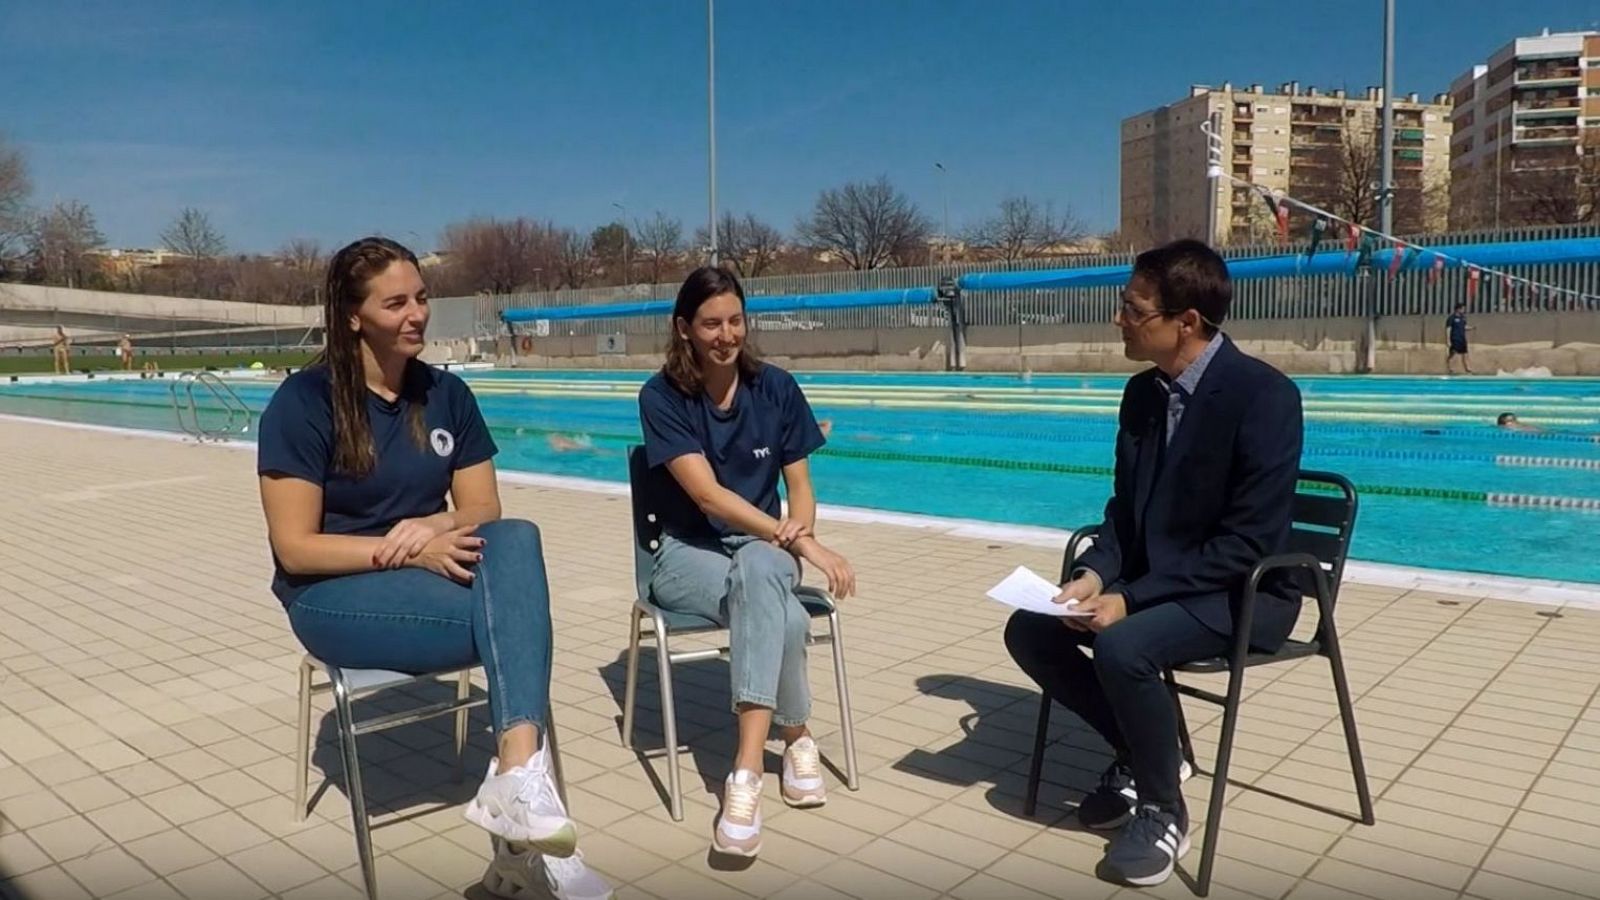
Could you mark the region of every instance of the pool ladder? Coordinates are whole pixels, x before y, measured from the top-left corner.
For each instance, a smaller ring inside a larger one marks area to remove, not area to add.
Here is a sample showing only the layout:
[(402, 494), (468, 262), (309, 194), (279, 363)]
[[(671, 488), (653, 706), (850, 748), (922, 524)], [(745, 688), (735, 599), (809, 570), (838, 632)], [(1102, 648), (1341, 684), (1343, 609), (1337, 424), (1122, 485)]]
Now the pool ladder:
[[(202, 442), (208, 440), (220, 441), (249, 432), (253, 419), (253, 412), (224, 381), (211, 371), (181, 373), (171, 384), (169, 390), (180, 430)], [(206, 428), (201, 422), (199, 406), (195, 395), (196, 387), (205, 387), (226, 412), (226, 420), (216, 428)]]

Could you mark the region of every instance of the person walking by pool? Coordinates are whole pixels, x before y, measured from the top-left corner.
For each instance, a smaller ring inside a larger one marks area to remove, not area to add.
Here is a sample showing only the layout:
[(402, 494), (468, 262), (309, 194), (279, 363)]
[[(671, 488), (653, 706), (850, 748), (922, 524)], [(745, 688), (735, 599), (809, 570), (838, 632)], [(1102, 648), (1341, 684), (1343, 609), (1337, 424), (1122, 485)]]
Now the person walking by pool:
[(542, 731), (549, 705), (552, 629), (540, 531), (530, 522), (503, 518), (493, 462), (497, 449), (470, 389), (460, 378), (420, 361), (429, 314), (428, 296), (414, 253), (390, 239), (366, 237), (339, 250), (328, 264), (325, 286), (326, 347), (313, 364), (285, 379), (260, 418), (257, 471), (276, 572), (272, 584), (297, 638), (314, 657), (341, 667), (430, 672), (482, 663), (487, 676), (490, 714), (498, 750), (465, 816), (497, 837), (493, 884), (501, 884), (505, 872), (541, 873), (559, 898), (608, 898), (611, 889), (576, 854), (577, 831), (558, 796)]
[(124, 333), (121, 338), (118, 345), (118, 353), (121, 364), (121, 369), (125, 371), (132, 371), (134, 354), (133, 347), (130, 334)]
[(70, 356), (71, 340), (62, 326), (58, 325), (52, 343), (53, 370), (55, 374), (70, 374)]
[[(1189, 815), (1180, 789), (1182, 763), (1175, 706), (1162, 677), (1166, 668), (1227, 653), (1233, 645), (1233, 610), (1252, 567), (1264, 556), (1286, 550), (1303, 437), (1300, 393), (1292, 381), (1267, 364), (1243, 354), (1220, 329), (1231, 304), (1231, 286), (1225, 262), (1206, 244), (1186, 239), (1139, 254), (1116, 317), (1128, 358), (1155, 364), (1129, 380), (1121, 400), (1113, 490), (1094, 547), (1082, 556), (1056, 601), (1072, 601), (1092, 618), (1065, 618), (1019, 611), (1007, 623), (1004, 640), (1013, 659), (1052, 698), (1075, 712), (1110, 744), (1115, 756), (1098, 785), (1077, 807), (1078, 821), (1090, 829), (1116, 830), (1105, 856), (1105, 867), (1128, 884), (1147, 886), (1163, 883), (1188, 847)], [(1300, 595), (1291, 578), (1267, 576), (1261, 584), (1250, 635), (1250, 645), (1269, 652), (1283, 645), (1300, 612)]]
[[(689, 274), (676, 296), (665, 366), (642, 387), (639, 398), (645, 453), (653, 477), (672, 477), (688, 499), (681, 507), (662, 511), (664, 533), (649, 589), (662, 608), (706, 617), (730, 629), (732, 697), (738, 731), (737, 751), (711, 841), (715, 852), (754, 858), (761, 847), (761, 801), (765, 746), (774, 723), (784, 744), (780, 796), (791, 807), (815, 807), (827, 801), (819, 751), (806, 726), (811, 709), (805, 659), (809, 617), (795, 592), (802, 559), (822, 571), (835, 598), (852, 595), (856, 578), (849, 562), (816, 537), (816, 498), (807, 458), (826, 442), (813, 413), (792, 375), (758, 359), (749, 343), (744, 291), (735, 275), (724, 268), (702, 267)], [(788, 513), (783, 513), (777, 492), (780, 476), (787, 488)]]
[(1447, 374), (1454, 374), (1453, 362), (1458, 355), (1461, 359), (1462, 367), (1466, 374), (1472, 374), (1469, 359), (1469, 349), (1467, 333), (1476, 329), (1467, 322), (1465, 303), (1457, 303), (1451, 316), (1447, 318), (1446, 325), (1449, 348), (1446, 362)]

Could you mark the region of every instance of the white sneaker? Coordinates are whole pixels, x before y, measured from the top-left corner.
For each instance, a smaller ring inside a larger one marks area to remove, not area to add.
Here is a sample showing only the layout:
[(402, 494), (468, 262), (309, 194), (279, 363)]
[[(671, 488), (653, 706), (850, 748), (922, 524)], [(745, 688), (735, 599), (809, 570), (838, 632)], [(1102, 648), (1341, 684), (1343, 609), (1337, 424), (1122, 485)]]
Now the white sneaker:
[(495, 856), (481, 881), (482, 886), (493, 895), (514, 900), (544, 900), (552, 895), (557, 900), (611, 900), (613, 893), (611, 886), (599, 875), (585, 865), (581, 850), (566, 858), (550, 857), (531, 851), (516, 853), (502, 840), (494, 839)]
[(761, 846), (761, 817), (760, 812), (761, 776), (748, 770), (739, 769), (729, 775), (726, 780), (722, 809), (713, 834), (713, 849), (720, 853), (749, 858), (756, 857)]
[(826, 791), (819, 749), (810, 735), (805, 735), (787, 747), (783, 753), (783, 764), (780, 794), (785, 803), (792, 807), (802, 808), (823, 806), (826, 802)]
[(576, 829), (559, 798), (550, 771), (548, 749), (542, 748), (524, 765), (503, 773), (498, 773), (498, 759), (491, 760), (487, 774), (475, 797), (463, 811), (466, 819), (521, 849), (525, 844), (546, 855), (561, 857), (572, 855), (576, 849)]

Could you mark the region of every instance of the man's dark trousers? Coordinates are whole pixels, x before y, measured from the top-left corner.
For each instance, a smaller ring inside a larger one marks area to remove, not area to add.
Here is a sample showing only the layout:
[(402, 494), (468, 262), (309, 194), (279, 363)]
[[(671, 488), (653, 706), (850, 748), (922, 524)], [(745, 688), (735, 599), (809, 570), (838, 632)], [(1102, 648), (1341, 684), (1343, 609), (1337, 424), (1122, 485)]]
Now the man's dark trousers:
[[(1006, 626), (1005, 641), (1011, 656), (1050, 698), (1076, 713), (1110, 744), (1119, 759), (1131, 767), (1140, 801), (1175, 810), (1182, 803), (1178, 775), (1181, 762), (1177, 713), (1162, 674), (1168, 667), (1229, 652), (1229, 639), (1205, 626), (1179, 604), (1166, 603), (1133, 614), (1098, 633), (1073, 630), (1057, 618), (1023, 611), (1015, 612)], [(1093, 659), (1083, 652), (1084, 647), (1093, 647)]]

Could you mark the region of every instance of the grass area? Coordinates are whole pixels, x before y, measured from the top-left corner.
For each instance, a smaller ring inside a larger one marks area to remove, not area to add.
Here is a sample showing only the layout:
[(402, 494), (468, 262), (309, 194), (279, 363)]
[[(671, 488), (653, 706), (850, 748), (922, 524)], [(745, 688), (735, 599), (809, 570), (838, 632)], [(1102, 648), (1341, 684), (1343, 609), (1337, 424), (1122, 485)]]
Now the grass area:
[[(315, 355), (315, 351), (301, 350), (245, 352), (177, 353), (139, 353), (136, 349), (134, 370), (140, 370), (147, 360), (154, 360), (163, 371), (193, 370), (207, 368), (245, 368), (258, 361), (267, 367), (303, 366)], [(50, 374), (53, 368), (50, 355), (25, 355), (0, 355), (0, 374)], [(113, 354), (96, 353), (91, 355), (76, 352), (72, 358), (72, 371), (114, 371), (121, 368), (119, 357)]]

